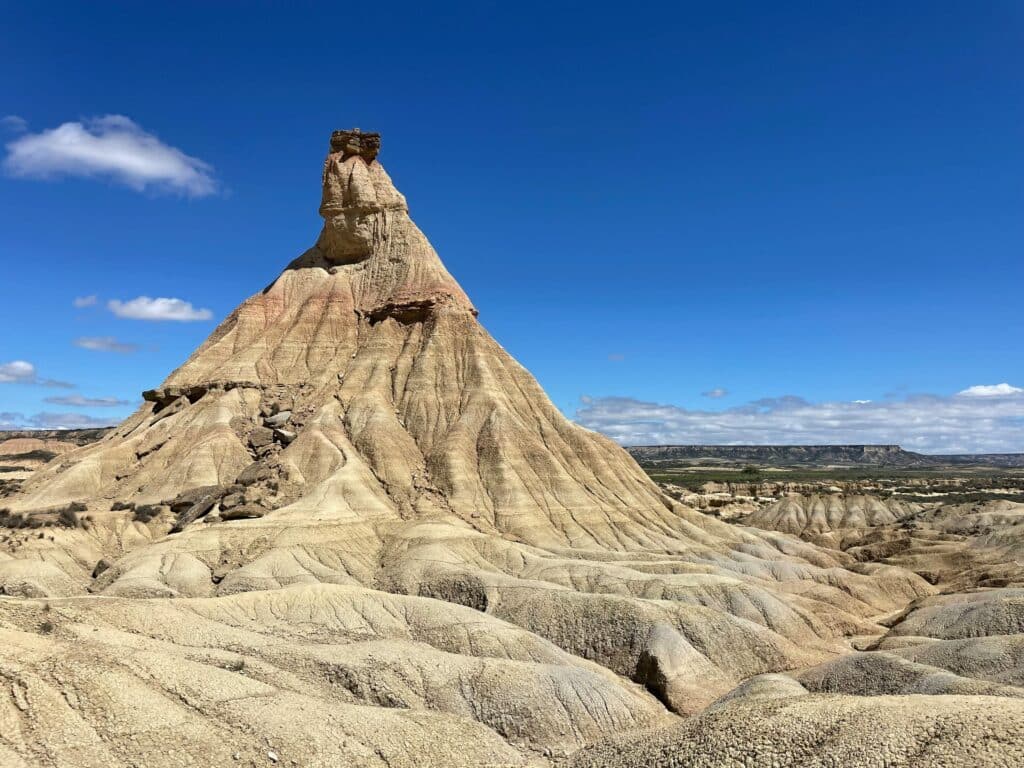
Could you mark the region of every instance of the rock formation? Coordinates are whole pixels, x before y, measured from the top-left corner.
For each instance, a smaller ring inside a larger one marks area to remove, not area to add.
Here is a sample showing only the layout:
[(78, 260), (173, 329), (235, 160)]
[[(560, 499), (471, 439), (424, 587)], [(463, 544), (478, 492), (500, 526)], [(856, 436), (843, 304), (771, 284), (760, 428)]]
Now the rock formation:
[[(922, 577), (899, 567), (865, 564), (782, 533), (728, 525), (663, 496), (623, 449), (563, 418), (534, 380), (481, 326), (474, 307), (409, 216), (408, 207), (379, 162), (379, 135), (343, 130), (332, 135), (322, 177), (322, 233), (271, 285), (239, 305), (187, 361), (145, 397), (143, 407), (100, 441), (59, 456), (27, 480), (18, 494), (2, 501), (13, 524), (0, 557), (0, 591), (18, 598), (0, 599), (0, 641), (9, 652), (0, 670), (8, 698), (0, 698), (0, 763), (5, 765), (264, 764), (413, 766), (547, 765), (578, 752), (583, 766), (609, 737), (621, 765), (652, 765), (627, 736), (647, 728), (674, 743), (691, 737), (677, 718), (699, 712), (748, 678), (818, 665), (849, 651), (850, 636), (881, 640), (888, 629), (879, 621), (936, 592)], [(806, 691), (807, 679), (745, 688), (707, 718), (735, 710), (762, 721), (736, 733), (767, 740), (789, 710), (762, 699), (765, 690)], [(792, 705), (806, 732), (844, 710), (863, 717), (859, 700), (809, 697)], [(886, 703), (910, 750), (933, 721), (907, 714), (909, 705), (898, 697)], [(952, 723), (973, 713), (972, 697), (957, 695), (941, 710)], [(999, 697), (1000, 729), (1022, 721), (1019, 700)], [(778, 755), (797, 755), (781, 738)]]
[(790, 533), (809, 540), (821, 538), (838, 530), (864, 528), (893, 524), (922, 510), (922, 505), (905, 502), (895, 499), (882, 499), (866, 494), (810, 494), (788, 496), (763, 509), (757, 510), (743, 519), (744, 523), (762, 528)]

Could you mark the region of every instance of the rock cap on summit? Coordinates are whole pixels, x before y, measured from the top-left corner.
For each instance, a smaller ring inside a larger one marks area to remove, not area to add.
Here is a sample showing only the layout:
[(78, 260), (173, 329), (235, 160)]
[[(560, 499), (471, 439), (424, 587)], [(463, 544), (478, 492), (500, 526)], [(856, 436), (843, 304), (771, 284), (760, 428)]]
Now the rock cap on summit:
[(336, 130), (332, 132), (330, 140), (330, 153), (341, 152), (344, 158), (354, 155), (359, 155), (368, 163), (373, 162), (380, 151), (381, 143), (380, 134), (375, 132), (362, 132), (358, 127), (348, 130)]

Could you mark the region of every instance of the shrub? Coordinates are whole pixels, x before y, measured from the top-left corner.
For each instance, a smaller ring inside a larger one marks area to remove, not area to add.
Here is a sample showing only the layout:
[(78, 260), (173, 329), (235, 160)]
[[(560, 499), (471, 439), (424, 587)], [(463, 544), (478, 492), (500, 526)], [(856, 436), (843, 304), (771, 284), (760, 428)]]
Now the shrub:
[(17, 529), (24, 527), (26, 523), (26, 517), (18, 513), (13, 513), (8, 509), (0, 509), (0, 525), (8, 528)]
[(138, 522), (147, 523), (160, 514), (162, 509), (160, 505), (141, 505), (134, 508), (133, 520)]
[(69, 528), (79, 528), (80, 522), (78, 515), (79, 510), (75, 509), (76, 502), (59, 510), (57, 524)]

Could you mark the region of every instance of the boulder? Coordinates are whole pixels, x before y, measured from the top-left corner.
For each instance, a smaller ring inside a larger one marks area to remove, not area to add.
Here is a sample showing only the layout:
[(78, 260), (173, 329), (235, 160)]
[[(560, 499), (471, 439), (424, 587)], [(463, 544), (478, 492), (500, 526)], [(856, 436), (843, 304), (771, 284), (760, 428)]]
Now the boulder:
[(275, 440), (283, 445), (287, 445), (294, 441), (297, 436), (294, 431), (282, 429), (275, 429), (274, 434)]
[(274, 433), (272, 429), (265, 427), (256, 427), (249, 435), (248, 441), (250, 446), (255, 449), (259, 449), (269, 445), (274, 441)]
[(219, 514), (221, 519), (226, 520), (249, 519), (259, 518), (265, 516), (269, 510), (264, 507), (254, 504), (244, 504), (228, 509), (222, 509)]
[(223, 495), (224, 488), (218, 486), (214, 486), (204, 494), (200, 496), (198, 500), (184, 511), (180, 513), (174, 525), (171, 530), (171, 533), (180, 532), (188, 525), (201, 517), (210, 511)]
[(282, 427), (289, 423), (292, 417), (292, 412), (289, 410), (285, 410), (277, 413), (264, 419), (264, 426), (271, 428), (277, 428)]

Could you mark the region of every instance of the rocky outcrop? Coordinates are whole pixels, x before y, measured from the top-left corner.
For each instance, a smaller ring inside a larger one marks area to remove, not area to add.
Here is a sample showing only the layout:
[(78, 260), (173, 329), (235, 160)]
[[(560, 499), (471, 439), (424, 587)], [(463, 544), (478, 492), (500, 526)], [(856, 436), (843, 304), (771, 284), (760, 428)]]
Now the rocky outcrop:
[(332, 132), (330, 140), (330, 151), (341, 155), (344, 160), (356, 154), (360, 156), (367, 164), (372, 163), (376, 158), (381, 148), (381, 138), (379, 133), (363, 132), (357, 128), (350, 130), (339, 130)]
[(817, 536), (847, 529), (858, 529), (895, 524), (920, 512), (923, 505), (892, 499), (882, 499), (870, 495), (854, 494), (811, 494), (788, 496), (762, 509), (756, 510), (742, 519), (745, 524), (767, 529), (780, 531), (811, 539)]

